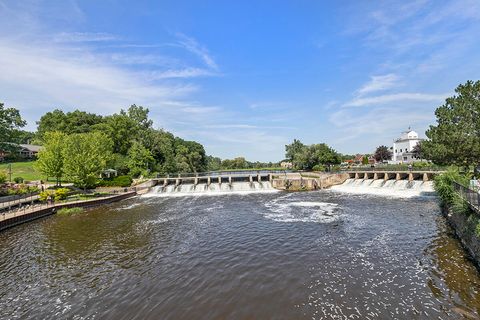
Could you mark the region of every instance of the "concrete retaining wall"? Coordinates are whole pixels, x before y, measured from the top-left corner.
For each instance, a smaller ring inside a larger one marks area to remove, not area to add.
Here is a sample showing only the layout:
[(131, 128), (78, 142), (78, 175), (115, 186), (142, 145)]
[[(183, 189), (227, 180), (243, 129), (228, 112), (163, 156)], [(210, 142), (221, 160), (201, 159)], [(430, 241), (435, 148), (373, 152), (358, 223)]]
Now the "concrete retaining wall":
[(469, 252), (470, 255), (473, 259), (478, 267), (480, 267), (480, 238), (476, 234), (476, 228), (479, 222), (479, 215), (472, 211), (469, 215), (463, 212), (457, 212), (450, 207), (445, 207), (441, 209), (447, 220), (454, 230), (457, 236), (460, 240), (465, 249)]
[(325, 189), (335, 185), (341, 184), (350, 177), (348, 174), (329, 174), (331, 175), (321, 174), (318, 178), (310, 177), (303, 177), (299, 175), (295, 176), (290, 176), (274, 178), (272, 181), (272, 185), (275, 189), (292, 191), (309, 190)]

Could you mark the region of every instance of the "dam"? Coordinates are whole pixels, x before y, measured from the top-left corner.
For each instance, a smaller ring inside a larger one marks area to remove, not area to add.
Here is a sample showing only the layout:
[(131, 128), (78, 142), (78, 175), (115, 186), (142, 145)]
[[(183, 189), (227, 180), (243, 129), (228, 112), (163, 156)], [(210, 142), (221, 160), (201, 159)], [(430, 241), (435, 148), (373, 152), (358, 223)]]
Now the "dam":
[(236, 192), (273, 192), (277, 190), (298, 191), (323, 189), (335, 186), (335, 188), (352, 189), (352, 192), (366, 192), (377, 189), (394, 190), (421, 190), (427, 192), (433, 192), (432, 178), (439, 172), (425, 171), (348, 171), (328, 173), (293, 171), (245, 171), (213, 172), (190, 174), (180, 174), (175, 176), (165, 175), (152, 180), (152, 187), (151, 196), (157, 195), (168, 196), (211, 194), (220, 194)]

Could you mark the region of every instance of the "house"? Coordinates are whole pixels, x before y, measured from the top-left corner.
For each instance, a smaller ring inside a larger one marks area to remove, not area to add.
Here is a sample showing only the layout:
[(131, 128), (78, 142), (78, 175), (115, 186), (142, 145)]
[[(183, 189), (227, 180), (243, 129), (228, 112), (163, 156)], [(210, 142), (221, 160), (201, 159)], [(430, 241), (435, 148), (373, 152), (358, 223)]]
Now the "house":
[(392, 159), (394, 163), (409, 163), (417, 161), (420, 161), (420, 159), (416, 159), (414, 156), (413, 150), (418, 143), (424, 140), (424, 139), (419, 138), (418, 133), (414, 131), (409, 128), (408, 130), (402, 133), (398, 139), (394, 140), (393, 147), (392, 152), (393, 150), (393, 155)]
[(354, 163), (357, 164), (362, 164), (363, 162), (364, 155), (360, 154), (356, 154), (355, 158), (353, 160)]
[(285, 169), (291, 169), (293, 168), (293, 164), (290, 162), (286, 161), (282, 161), (280, 164), (280, 168), (281, 167)]
[(43, 148), (42, 146), (27, 144), (19, 144), (20, 150), (18, 151), (20, 156), (23, 158), (33, 158), (37, 156), (39, 151)]
[[(11, 143), (8, 144), (12, 145), (16, 145), (18, 149), (17, 153), (20, 158), (26, 159), (30, 159), (35, 158), (38, 154), (39, 151), (43, 148), (42, 146), (27, 144), (18, 144), (18, 145)], [(10, 151), (0, 149), (0, 161), (4, 161), (6, 157), (10, 154)]]

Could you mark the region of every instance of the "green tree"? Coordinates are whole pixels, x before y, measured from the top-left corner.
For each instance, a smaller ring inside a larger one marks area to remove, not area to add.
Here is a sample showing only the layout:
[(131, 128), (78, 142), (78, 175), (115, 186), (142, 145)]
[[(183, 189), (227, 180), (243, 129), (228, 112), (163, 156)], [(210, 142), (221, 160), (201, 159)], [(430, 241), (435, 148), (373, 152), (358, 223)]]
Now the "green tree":
[(419, 141), (413, 148), (412, 150), (413, 156), (414, 157), (417, 159), (424, 159), (424, 154), (422, 149), (423, 141)]
[(422, 147), (425, 158), (432, 160), (434, 163), (444, 165), (456, 165), (466, 167), (472, 165), (478, 166), (480, 163), (480, 81), (468, 81), (464, 84), (461, 84), (455, 89), (456, 95), (446, 99), (445, 104), (437, 108), (435, 112), (438, 124), (430, 126), (426, 133), (429, 139), (423, 142)]
[(367, 155), (364, 155), (362, 159), (362, 164), (364, 165), (368, 165), (369, 163), (369, 159)]
[(100, 132), (91, 132), (89, 133), (73, 134), (66, 137), (64, 152), (64, 170), (65, 176), (77, 186), (85, 189), (94, 186), (96, 179), (100, 174), (102, 170), (106, 168), (107, 161), (111, 160), (112, 156), (112, 141), (108, 136)]
[(152, 153), (147, 149), (139, 142), (135, 141), (132, 145), (128, 153), (127, 165), (130, 170), (131, 176), (138, 176), (146, 172), (153, 167), (154, 159)]
[(12, 108), (5, 108), (3, 103), (0, 103), (0, 149), (7, 151), (15, 151), (17, 146), (11, 144), (15, 139), (15, 134), (17, 129), (25, 126), (26, 122), (21, 117), (19, 110)]
[(221, 169), (222, 165), (222, 161), (219, 157), (207, 156), (206, 160), (207, 162), (207, 170), (210, 171), (217, 171)]
[(183, 172), (201, 172), (206, 170), (207, 163), (206, 162), (206, 156), (205, 151), (202, 145), (194, 141), (186, 141), (179, 138), (175, 138), (175, 157), (178, 171)]
[(318, 168), (341, 163), (341, 155), (324, 143), (314, 144), (307, 146), (302, 143), (298, 140), (294, 140), (292, 144), (286, 146), (286, 158), (291, 161), (296, 169), (307, 170), (312, 170), (316, 166)]
[(46, 132), (44, 136), (44, 142), (43, 149), (39, 152), (38, 156), (38, 160), (36, 163), (37, 168), (44, 174), (48, 177), (55, 177), (56, 181), (56, 185), (61, 185), (61, 179), (64, 173), (64, 151), (66, 140), (66, 135), (61, 132), (56, 131), (54, 132)]
[(93, 131), (95, 126), (103, 121), (103, 117), (95, 114), (77, 110), (71, 112), (65, 113), (61, 110), (56, 109), (43, 115), (37, 123), (38, 126), (37, 133), (39, 140), (43, 140), (45, 133), (52, 131), (59, 131), (66, 134), (79, 133), (85, 133)]
[(375, 153), (374, 152), (374, 157), (377, 162), (382, 162), (384, 161), (391, 160), (392, 156), (392, 153), (387, 146), (382, 145), (378, 147), (377, 146)]

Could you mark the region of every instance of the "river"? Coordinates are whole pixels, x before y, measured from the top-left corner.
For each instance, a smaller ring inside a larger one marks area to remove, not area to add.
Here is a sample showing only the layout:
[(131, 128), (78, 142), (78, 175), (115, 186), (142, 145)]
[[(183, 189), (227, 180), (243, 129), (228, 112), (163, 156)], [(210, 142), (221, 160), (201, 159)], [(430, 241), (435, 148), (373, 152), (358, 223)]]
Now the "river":
[(337, 191), (292, 193), (277, 192), (199, 196), (159, 197), (153, 194), (68, 216), (58, 215), (19, 226), (0, 233), (0, 319), (455, 319), (476, 318), (480, 313), (480, 279), (478, 271), (467, 257), (442, 216), (436, 199), (432, 197), (412, 198), (357, 194)]

